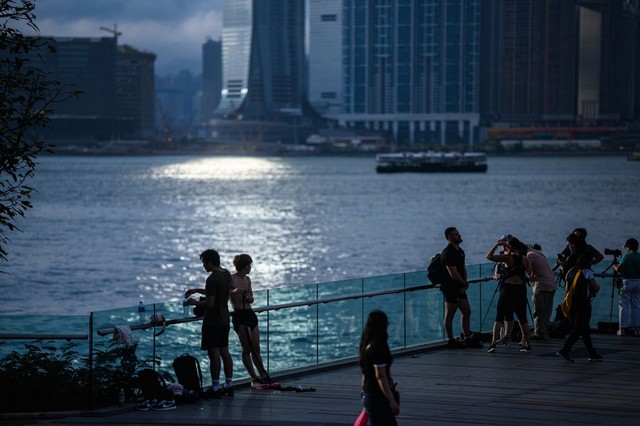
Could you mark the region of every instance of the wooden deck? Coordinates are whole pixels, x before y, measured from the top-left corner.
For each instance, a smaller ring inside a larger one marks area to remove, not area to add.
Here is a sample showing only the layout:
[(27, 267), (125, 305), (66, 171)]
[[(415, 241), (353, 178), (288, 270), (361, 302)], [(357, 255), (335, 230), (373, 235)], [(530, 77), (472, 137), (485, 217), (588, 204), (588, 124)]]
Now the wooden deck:
[[(485, 349), (452, 350), (444, 348), (426, 349), (413, 354), (397, 354), (391, 371), (401, 391), (401, 413), (398, 417), (398, 425), (440, 425), (640, 425), (640, 411), (637, 400), (640, 390), (640, 337), (621, 337), (597, 334), (593, 336), (596, 347), (605, 358), (604, 362), (588, 362), (582, 342), (578, 341), (572, 354), (576, 361), (573, 365), (554, 356), (562, 343), (561, 339), (536, 343), (531, 353), (520, 353), (517, 346), (500, 347), (496, 354), (488, 354)], [(333, 425), (352, 425), (360, 410), (360, 372), (354, 363), (327, 371), (306, 374), (281, 380), (283, 385), (313, 387), (317, 391), (301, 393), (289, 392), (257, 391), (246, 387), (237, 388), (235, 398), (200, 402), (192, 405), (179, 406), (176, 410), (164, 412), (134, 412), (130, 407), (122, 412), (100, 417), (73, 416), (52, 420), (11, 419), (10, 424), (69, 425), (87, 424), (136, 425)], [(240, 360), (235, 358), (235, 368), (242, 368)]]

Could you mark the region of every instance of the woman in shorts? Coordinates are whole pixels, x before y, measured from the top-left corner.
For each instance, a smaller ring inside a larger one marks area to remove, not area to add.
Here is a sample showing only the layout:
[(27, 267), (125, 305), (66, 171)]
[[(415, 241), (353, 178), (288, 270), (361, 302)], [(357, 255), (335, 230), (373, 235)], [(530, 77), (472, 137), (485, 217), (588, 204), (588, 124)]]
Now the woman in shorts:
[[(242, 361), (252, 380), (252, 387), (257, 387), (270, 383), (270, 378), (264, 367), (260, 352), (260, 336), (257, 316), (250, 306), (254, 301), (253, 292), (249, 275), (252, 265), (252, 258), (247, 254), (241, 254), (234, 257), (233, 262), (236, 272), (232, 276), (230, 298), (233, 309), (232, 319), (233, 327), (238, 337), (242, 347)], [(258, 371), (257, 375), (254, 369), (254, 364)]]

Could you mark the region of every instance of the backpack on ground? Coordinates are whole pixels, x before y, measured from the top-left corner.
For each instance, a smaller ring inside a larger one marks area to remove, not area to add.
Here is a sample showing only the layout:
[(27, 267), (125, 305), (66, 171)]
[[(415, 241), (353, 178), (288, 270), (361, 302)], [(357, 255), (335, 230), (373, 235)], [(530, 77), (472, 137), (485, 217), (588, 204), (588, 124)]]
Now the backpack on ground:
[(202, 394), (203, 382), (202, 374), (200, 364), (197, 358), (188, 354), (183, 354), (175, 359), (172, 364), (178, 382), (182, 385), (184, 389), (182, 397), (182, 402), (194, 402), (200, 398)]
[(138, 372), (138, 385), (144, 399), (149, 401), (155, 399), (160, 400), (173, 399), (171, 392), (167, 390), (167, 385), (165, 379), (159, 373), (152, 369), (147, 368)]
[(441, 253), (438, 253), (431, 257), (430, 262), (427, 268), (427, 275), (430, 282), (435, 285), (438, 284), (442, 284), (446, 282), (447, 274), (443, 265), (442, 260)]

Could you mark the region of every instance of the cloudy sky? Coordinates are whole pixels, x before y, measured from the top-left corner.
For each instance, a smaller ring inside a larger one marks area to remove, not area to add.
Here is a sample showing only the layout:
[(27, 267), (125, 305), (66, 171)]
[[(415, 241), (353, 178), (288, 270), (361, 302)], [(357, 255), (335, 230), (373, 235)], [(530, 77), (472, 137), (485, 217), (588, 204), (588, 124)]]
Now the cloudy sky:
[(208, 38), (219, 39), (221, 31), (221, 0), (36, 0), (36, 22), (42, 35), (58, 37), (68, 36), (79, 37), (91, 37), (110, 36), (109, 32), (101, 31), (100, 27), (113, 28), (114, 23), (122, 34), (119, 39), (119, 44), (127, 44), (140, 50), (155, 52), (156, 56), (156, 72), (161, 75), (177, 72), (182, 69), (188, 69), (195, 74), (201, 74), (201, 46)]

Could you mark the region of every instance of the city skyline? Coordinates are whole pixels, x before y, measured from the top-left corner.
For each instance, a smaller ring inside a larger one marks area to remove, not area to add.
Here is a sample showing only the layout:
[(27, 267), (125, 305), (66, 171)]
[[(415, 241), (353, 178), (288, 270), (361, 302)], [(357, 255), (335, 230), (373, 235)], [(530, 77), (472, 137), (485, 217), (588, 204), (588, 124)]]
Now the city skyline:
[(153, 8), (147, 0), (60, 0), (37, 0), (35, 9), (36, 21), (41, 35), (57, 37), (104, 37), (113, 34), (100, 28), (115, 29), (120, 33), (118, 43), (129, 45), (136, 49), (157, 54), (156, 73), (160, 75), (175, 73), (185, 69), (196, 75), (202, 72), (202, 46), (209, 38), (216, 40), (220, 38), (221, 30), (221, 0), (190, 0), (187, 8), (182, 0), (158, 0), (153, 2)]

